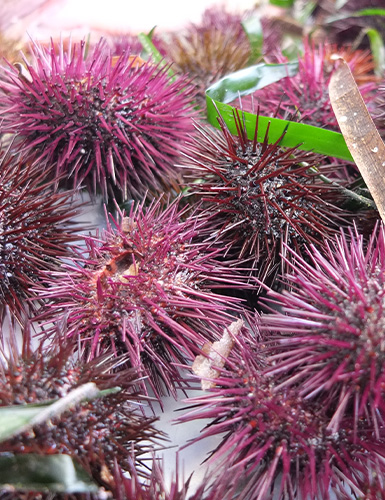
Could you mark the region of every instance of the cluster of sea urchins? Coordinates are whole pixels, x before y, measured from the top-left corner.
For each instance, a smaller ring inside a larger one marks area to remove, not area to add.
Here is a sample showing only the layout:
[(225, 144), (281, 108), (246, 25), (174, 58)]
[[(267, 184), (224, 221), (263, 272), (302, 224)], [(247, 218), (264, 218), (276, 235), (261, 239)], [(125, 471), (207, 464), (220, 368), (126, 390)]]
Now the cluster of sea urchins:
[[(353, 179), (345, 166), (299, 148), (281, 146), (287, 129), (276, 136), (259, 126), (262, 115), (299, 118), (302, 122), (338, 130), (326, 88), (335, 67), (330, 47), (305, 41), (298, 73), (262, 89), (251, 135), (250, 119), (240, 111), (232, 112), (236, 134), (232, 133), (226, 117), (218, 116), (219, 132), (204, 123), (194, 123), (208, 84), (234, 70), (247, 66), (255, 55), (241, 25), (242, 17), (208, 10), (201, 24), (191, 25), (184, 37), (172, 36), (172, 47), (156, 36), (152, 39), (174, 66), (141, 59), (135, 37), (92, 45), (83, 42), (33, 43), (18, 63), (0, 69), (0, 112), (3, 143), (0, 161), (0, 406), (53, 403), (53, 412), (0, 442), (0, 456), (67, 454), (90, 475), (100, 490), (86, 498), (128, 500), (299, 500), (385, 498), (384, 364), (385, 340), (384, 290), (385, 232), (379, 223), (369, 239), (359, 233), (366, 215), (348, 204)], [(208, 392), (187, 401), (194, 407), (180, 418), (181, 423), (203, 418), (211, 419), (198, 439), (216, 435), (219, 443), (208, 459), (212, 471), (194, 494), (188, 482), (166, 485), (161, 465), (152, 457), (165, 436), (141, 407), (151, 405), (150, 393), (162, 406), (162, 396), (188, 390), (197, 380), (191, 374), (190, 366)], [(116, 211), (106, 214), (106, 228), (84, 236), (73, 220), (81, 205), (75, 199), (86, 188), (95, 207), (99, 195)], [(377, 123), (383, 128), (382, 93), (375, 100), (371, 90), (376, 87), (372, 58), (348, 48), (351, 69), (362, 77), (364, 98), (377, 108)], [(0, 498), (43, 498), (45, 493), (0, 489)], [(16, 345), (16, 328), (24, 338), (22, 351)], [(250, 312), (240, 296), (248, 298), (258, 310)], [(8, 343), (6, 322), (11, 332)]]
[[(235, 344), (224, 368), (218, 370), (210, 380), (210, 392), (190, 399), (192, 409), (180, 418), (180, 422), (187, 422), (202, 418), (210, 420), (199, 436), (193, 439), (194, 443), (209, 437), (217, 436), (220, 442), (210, 454), (208, 463), (217, 475), (212, 487), (228, 485), (222, 495), (223, 500), (237, 499), (260, 500), (287, 499), (376, 498), (383, 498), (370, 495), (373, 484), (381, 484), (385, 473), (384, 458), (384, 447), (385, 434), (382, 424), (375, 430), (368, 418), (356, 418), (352, 412), (340, 411), (335, 415), (324, 402), (327, 395), (322, 398), (308, 398), (302, 389), (301, 384), (295, 383), (295, 371), (292, 371), (292, 384), (288, 384), (286, 378), (280, 376), (280, 367), (275, 365), (273, 356), (266, 358), (264, 341), (259, 343), (258, 322), (251, 330), (245, 331), (235, 339)], [(301, 353), (293, 353), (294, 362), (302, 357), (306, 360), (312, 353), (311, 339), (308, 347), (304, 346)], [(368, 410), (362, 409), (362, 417), (378, 409), (373, 407)], [(286, 342), (282, 339), (283, 350)], [(343, 404), (343, 396), (339, 401)]]
[(122, 471), (129, 472), (141, 465), (142, 474), (146, 475), (146, 456), (156, 443), (160, 444), (164, 437), (154, 426), (157, 417), (145, 415), (138, 404), (143, 398), (139, 391), (141, 384), (136, 370), (128, 369), (114, 373), (115, 368), (125, 360), (108, 355), (96, 359), (89, 363), (73, 359), (72, 348), (58, 335), (50, 349), (43, 349), (42, 345), (36, 350), (32, 349), (31, 329), (27, 324), (23, 329), (23, 349), (17, 346), (16, 334), (11, 324), (10, 347), (6, 362), (2, 359), (0, 365), (0, 408), (15, 405), (32, 404), (36, 405), (59, 399), (63, 402), (45, 418), (0, 442), (0, 455), (36, 453), (40, 455), (65, 454), (76, 459), (99, 486), (110, 490), (114, 485), (114, 472), (117, 461)]

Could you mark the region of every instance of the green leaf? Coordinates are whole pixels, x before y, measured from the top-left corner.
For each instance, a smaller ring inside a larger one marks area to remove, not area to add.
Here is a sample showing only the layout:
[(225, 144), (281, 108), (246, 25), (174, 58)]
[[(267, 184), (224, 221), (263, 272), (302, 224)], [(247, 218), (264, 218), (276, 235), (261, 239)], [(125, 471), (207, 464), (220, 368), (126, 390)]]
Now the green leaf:
[(262, 25), (259, 17), (254, 16), (247, 19), (241, 23), (244, 30), (248, 38), (250, 46), (251, 54), (250, 53), (249, 64), (254, 62), (261, 57), (263, 50), (263, 34)]
[(304, 4), (299, 13), (297, 17), (297, 18), (300, 23), (300, 24), (304, 25), (308, 22), (310, 17), (313, 13), (315, 9), (317, 6), (317, 2), (315, 1), (309, 1)]
[[(148, 60), (149, 56), (150, 58), (150, 53), (145, 49), (143, 47), (143, 43), (142, 45), (142, 49), (140, 53), (140, 58), (144, 60)], [(156, 28), (156, 24), (148, 33), (146, 36), (148, 37), (151, 42)]]
[(365, 30), (370, 42), (371, 50), (373, 55), (373, 59), (375, 64), (375, 73), (377, 77), (382, 77), (385, 71), (385, 51), (384, 42), (379, 32), (375, 29), (370, 28)]
[(53, 455), (23, 454), (17, 454), (5, 453), (0, 455), (0, 488), (7, 486), (11, 486), (18, 490), (23, 490), (45, 492), (78, 493), (97, 492), (99, 488), (70, 456), (61, 454)]
[(149, 32), (147, 35), (148, 36), (151, 41), (155, 32), (155, 30), (157, 26), (155, 25)]
[(278, 81), (288, 76), (294, 76), (298, 71), (298, 62), (293, 62), (286, 64), (269, 64), (261, 63), (238, 71), (224, 77), (207, 89), (206, 94), (209, 98), (217, 100), (224, 103), (228, 103), (233, 101), (240, 95), (247, 95), (270, 84)]
[(173, 71), (171, 70), (170, 65), (164, 58), (155, 46), (152, 41), (150, 36), (143, 33), (138, 34), (138, 38), (145, 52), (152, 57), (153, 61), (161, 66), (168, 66), (167, 75), (173, 80), (175, 76)]
[(286, 35), (286, 33), (283, 37), (282, 45), (286, 48), (282, 49), (282, 54), (286, 57), (288, 61), (292, 62), (297, 61), (299, 54), (303, 54), (304, 50), (303, 41), (303, 37), (299, 37), (292, 35)]
[[(292, 63), (275, 65), (261, 64), (248, 68), (226, 76), (206, 90), (207, 112), (208, 121), (214, 126), (219, 127), (217, 118), (220, 113), (232, 133), (237, 134), (235, 123), (234, 114), (236, 108), (227, 104), (239, 96), (243, 96), (290, 75), (296, 74), (298, 67), (298, 63)], [(269, 117), (259, 116), (258, 127), (258, 140), (263, 141), (267, 128), (270, 123), (268, 142), (273, 143), (277, 141), (286, 129), (287, 131), (281, 142), (282, 146), (295, 147), (304, 150), (352, 161), (352, 157), (342, 135), (336, 132), (312, 126)], [(244, 122), (248, 136), (251, 140), (255, 135), (256, 115), (244, 112)]]
[(0, 442), (1, 442), (23, 432), (60, 414), (77, 404), (83, 401), (106, 396), (120, 391), (120, 388), (116, 387), (102, 391), (98, 390), (94, 383), (88, 383), (80, 386), (69, 392), (66, 396), (54, 401), (49, 401), (38, 405), (34, 404), (17, 405), (4, 407), (0, 407)]
[(324, 24), (330, 24), (340, 20), (342, 20), (354, 17), (377, 16), (385, 16), (385, 9), (377, 8), (368, 8), (364, 9), (354, 12), (347, 12), (331, 16), (325, 19)]
[(353, 17), (370, 16), (385, 16), (385, 9), (379, 8), (365, 8), (367, 9), (362, 9), (353, 13), (352, 15)]
[(23, 405), (4, 407), (0, 407), (0, 442), (13, 436), (18, 433), (18, 431), (28, 425), (30, 421), (42, 411), (42, 408), (46, 408), (48, 404), (38, 407), (34, 405)]
[(293, 6), (294, 2), (294, 0), (270, 0), (270, 4), (282, 7), (284, 7), (288, 8)]
[[(339, 133), (300, 123), (292, 122), (275, 118), (266, 117), (259, 115), (257, 140), (263, 142), (268, 127), (270, 122), (268, 138), (268, 143), (273, 143), (277, 141), (286, 129), (286, 133), (280, 143), (282, 146), (291, 147), (297, 147), (302, 150), (308, 151), (312, 151), (316, 153), (352, 161), (352, 157), (347, 147), (343, 136)], [(207, 112), (209, 121), (213, 126), (218, 126), (217, 120), (218, 112), (222, 115), (231, 133), (236, 135), (237, 133), (233, 112), (234, 108), (228, 105), (217, 102), (213, 105), (213, 100), (207, 99)], [(244, 112), (244, 121), (249, 139), (253, 138), (255, 133), (256, 115)]]
[(86, 60), (88, 56), (91, 44), (91, 33), (88, 33), (86, 40), (86, 43), (84, 53), (84, 60)]

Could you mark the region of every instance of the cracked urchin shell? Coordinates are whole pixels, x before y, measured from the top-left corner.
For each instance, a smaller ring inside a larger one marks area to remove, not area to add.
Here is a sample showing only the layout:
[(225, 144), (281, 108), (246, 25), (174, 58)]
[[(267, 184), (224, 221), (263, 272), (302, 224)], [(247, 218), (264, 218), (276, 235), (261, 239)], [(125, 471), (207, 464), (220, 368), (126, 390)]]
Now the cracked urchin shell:
[(299, 499), (324, 500), (334, 498), (345, 498), (346, 488), (351, 488), (359, 498), (365, 492), (373, 474), (383, 478), (385, 470), (384, 461), (385, 455), (384, 450), (385, 434), (382, 428), (380, 436), (376, 436), (363, 418), (354, 432), (352, 418), (343, 418), (338, 431), (320, 401), (306, 401), (295, 387), (288, 388), (280, 384), (279, 375), (271, 377), (266, 375), (266, 361), (263, 344), (256, 344), (254, 333), (245, 333), (237, 338), (224, 368), (220, 369), (220, 374), (212, 380), (212, 388), (205, 394), (185, 400), (193, 408), (177, 420), (183, 423), (209, 418), (209, 422), (198, 437), (191, 441), (196, 444), (200, 440), (217, 436), (220, 442), (209, 456), (208, 465), (214, 465), (212, 476), (218, 484), (227, 485), (223, 499), (262, 500), (289, 500)]
[(49, 48), (34, 43), (31, 47), (31, 57), (23, 59), (26, 66), (9, 67), (1, 78), (0, 86), (2, 90), (1, 109), (3, 132), (18, 134), (26, 151), (36, 150), (49, 165), (54, 164), (54, 173), (67, 178), (66, 182), (78, 186), (83, 183), (92, 193), (100, 190), (106, 199), (116, 191), (124, 200), (130, 195), (144, 192), (148, 189), (158, 191), (177, 184), (178, 174), (174, 164), (182, 148), (185, 134), (192, 131), (192, 88), (185, 79), (177, 78), (172, 81), (167, 72), (167, 67), (154, 66), (150, 61), (140, 65), (126, 52), (116, 58), (110, 52), (102, 39), (90, 54), (86, 54), (86, 43), (70, 44), (66, 50), (63, 43), (57, 44), (52, 42)]
[[(113, 472), (116, 461), (125, 472), (140, 467), (135, 473), (146, 477), (147, 460), (146, 455), (166, 437), (163, 433), (155, 429), (154, 423), (158, 418), (145, 416), (140, 408), (146, 397), (138, 391), (143, 383), (137, 370), (127, 369), (116, 372), (116, 368), (125, 361), (112, 356), (102, 356), (88, 363), (75, 359), (71, 346), (66, 343), (61, 335), (57, 336), (53, 345), (48, 349), (40, 343), (36, 351), (32, 349), (30, 325), (23, 325), (23, 347), (21, 352), (17, 344), (16, 334), (11, 324), (10, 351), (6, 352), (1, 351), (0, 372), (0, 407), (8, 407), (12, 405), (37, 404), (55, 400), (62, 400), (91, 382), (95, 384), (98, 390), (106, 391), (105, 395), (85, 400), (81, 404), (77, 398), (56, 413), (51, 413), (48, 420), (36, 423), (34, 427), (0, 442), (0, 453), (10, 453), (67, 454), (74, 458), (95, 480), (99, 485), (109, 489), (113, 484)], [(118, 392), (108, 389), (119, 388)]]
[[(21, 154), (9, 150), (0, 152), (0, 323), (4, 317), (5, 308), (9, 308), (11, 314), (20, 320), (24, 314), (33, 314), (40, 301), (32, 290), (45, 272), (54, 272), (60, 268), (62, 259), (72, 254), (73, 243), (79, 238), (74, 232), (81, 229), (72, 219), (77, 215), (79, 207), (72, 203), (74, 192), (61, 193), (54, 191), (53, 181), (45, 182), (40, 162), (31, 158), (27, 159)], [(35, 299), (34, 304), (29, 299)]]
[(358, 427), (362, 418), (369, 420), (377, 436), (384, 424), (385, 344), (385, 233), (383, 226), (372, 234), (369, 244), (365, 244), (362, 236), (351, 231), (348, 238), (343, 232), (334, 241), (328, 242), (322, 251), (314, 246), (309, 247), (306, 260), (292, 251), (288, 265), (290, 272), (285, 278), (292, 290), (281, 293), (270, 291), (268, 301), (279, 309), (262, 317), (263, 328), (271, 335), (272, 346), (269, 353), (274, 364), (269, 372), (272, 376), (276, 373), (285, 374), (285, 386), (300, 384), (300, 394), (307, 398), (321, 398), (325, 407), (335, 413), (336, 426), (346, 413), (354, 412), (354, 428)]
[(168, 390), (174, 391), (179, 372), (174, 363), (184, 363), (192, 358), (205, 341), (215, 339), (217, 331), (233, 319), (229, 313), (238, 309), (240, 301), (213, 293), (212, 288), (251, 287), (231, 266), (221, 264), (215, 257), (216, 252), (204, 243), (194, 243), (193, 239), (199, 230), (199, 225), (194, 218), (187, 217), (187, 209), (178, 210), (178, 199), (164, 208), (160, 200), (152, 202), (146, 210), (143, 204), (132, 205), (128, 218), (120, 211), (118, 220), (108, 223), (107, 229), (102, 235), (85, 238), (87, 249), (84, 255), (84, 265), (75, 259), (60, 276), (60, 282), (54, 282), (52, 287), (41, 294), (51, 301), (44, 316), (49, 319), (62, 316), (67, 325), (67, 336), (80, 343), (85, 357), (89, 359), (106, 351), (115, 353), (128, 352), (132, 366), (143, 367), (150, 375), (150, 382), (157, 394), (163, 393), (162, 380)]
[[(310, 168), (320, 161), (320, 157), (292, 148), (279, 147), (280, 140), (273, 144), (267, 144), (268, 129), (262, 142), (258, 142), (258, 119), (255, 126), (254, 139), (249, 139), (238, 111), (234, 118), (240, 135), (232, 135), (222, 117), (218, 118), (221, 129), (218, 133), (210, 128), (197, 127), (198, 135), (188, 145), (184, 166), (194, 174), (194, 182), (190, 183), (190, 190), (202, 200), (204, 209), (202, 214), (205, 224), (200, 233), (206, 240), (224, 242), (230, 246), (230, 256), (236, 254), (239, 259), (253, 259), (256, 265), (262, 258), (266, 262), (272, 262), (283, 241), (298, 249), (306, 242), (319, 242), (337, 232), (339, 226), (347, 224), (347, 213), (336, 205), (339, 196), (336, 188), (324, 183), (316, 174), (310, 172)], [(321, 166), (315, 172), (327, 172)]]

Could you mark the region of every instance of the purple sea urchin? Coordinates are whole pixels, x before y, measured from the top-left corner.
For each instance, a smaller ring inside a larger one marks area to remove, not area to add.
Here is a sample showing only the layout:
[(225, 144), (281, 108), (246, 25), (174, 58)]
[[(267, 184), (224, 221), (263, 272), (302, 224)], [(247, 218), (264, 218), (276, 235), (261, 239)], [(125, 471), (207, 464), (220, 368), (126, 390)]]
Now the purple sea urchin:
[(361, 235), (350, 233), (350, 243), (344, 233), (337, 237), (335, 242), (327, 242), (324, 252), (312, 246), (308, 249), (308, 262), (291, 250), (288, 265), (291, 273), (285, 278), (291, 287), (291, 292), (270, 292), (270, 300), (280, 309), (263, 317), (263, 327), (272, 334), (271, 361), (275, 363), (268, 372), (272, 376), (276, 373), (285, 374), (283, 386), (300, 385), (300, 394), (308, 399), (316, 397), (322, 399), (324, 407), (334, 413), (335, 427), (338, 427), (345, 414), (354, 413), (354, 429), (359, 427), (361, 418), (370, 421), (377, 436), (381, 434), (384, 422), (385, 344), (385, 312), (384, 308), (385, 286), (385, 233), (383, 226), (372, 235), (366, 249)]
[(136, 370), (129, 369), (114, 373), (114, 369), (125, 360), (104, 356), (88, 364), (77, 361), (71, 357), (72, 349), (64, 343), (62, 338), (56, 337), (54, 346), (48, 351), (40, 345), (36, 351), (32, 351), (29, 331), (26, 327), (23, 332), (23, 349), (21, 353), (17, 347), (14, 335), (11, 331), (11, 352), (0, 363), (0, 406), (5, 407), (30, 403), (36, 404), (64, 398), (76, 389), (92, 382), (101, 390), (119, 388), (103, 396), (80, 403), (75, 401), (60, 413), (51, 415), (46, 421), (38, 423), (29, 429), (5, 440), (0, 443), (0, 453), (8, 453), (67, 454), (74, 458), (95, 480), (98, 484), (108, 489), (113, 483), (114, 464), (118, 461), (122, 470), (129, 472), (135, 467), (142, 466), (136, 473), (146, 476), (146, 455), (164, 438), (163, 434), (154, 428), (155, 417), (145, 417), (143, 413), (135, 407), (135, 402), (142, 401), (145, 396), (138, 394), (138, 388), (141, 383)]
[[(67, 257), (71, 254), (71, 244), (78, 238), (74, 233), (79, 227), (71, 220), (77, 213), (77, 207), (70, 203), (74, 193), (54, 193), (53, 182), (44, 182), (44, 175), (41, 171), (40, 162), (31, 158), (27, 160), (23, 155), (8, 150), (0, 153), (0, 297), (0, 324), (3, 320), (5, 308), (8, 307), (11, 313), (20, 321), (24, 314), (31, 314), (40, 301), (31, 289), (43, 278), (43, 274), (48, 271), (52, 273), (60, 268), (60, 258)], [(31, 297), (35, 299), (34, 303), (30, 302)]]
[(205, 107), (205, 90), (213, 83), (227, 74), (247, 66), (251, 55), (250, 44), (241, 22), (243, 20), (241, 15), (228, 13), (221, 7), (213, 7), (208, 9), (203, 13), (201, 22), (197, 24), (191, 23), (184, 34), (175, 34), (171, 36), (171, 42), (167, 46), (167, 55), (175, 64), (179, 71), (190, 76), (197, 87), (200, 99)]
[(343, 58), (348, 64), (351, 70), (357, 85), (361, 86), (366, 83), (378, 81), (374, 72), (375, 66), (372, 53), (368, 50), (354, 50), (351, 46), (339, 47), (335, 45), (328, 45), (330, 44), (324, 46), (325, 51), (324, 58), (324, 66), (326, 74), (331, 74), (334, 70), (336, 58)]
[(382, 428), (380, 438), (367, 428), (365, 420), (360, 422), (357, 429), (353, 430), (352, 419), (342, 419), (340, 428), (335, 430), (321, 402), (304, 400), (295, 388), (280, 387), (279, 377), (269, 377), (265, 375), (266, 370), (263, 349), (250, 333), (238, 336), (225, 366), (213, 381), (213, 385), (208, 393), (186, 400), (194, 408), (178, 420), (185, 422), (203, 418), (211, 419), (199, 437), (192, 439), (194, 443), (209, 436), (222, 435), (221, 442), (210, 456), (209, 463), (215, 463), (217, 467), (212, 474), (216, 483), (228, 486), (222, 498), (226, 500), (292, 500), (296, 499), (323, 500), (334, 498), (347, 498), (346, 490), (351, 490), (356, 498), (363, 497), (371, 474), (382, 476), (385, 472), (383, 447), (385, 436)]
[(23, 139), (22, 146), (25, 151), (40, 151), (40, 158), (46, 160), (49, 165), (54, 164), (55, 173), (65, 177), (76, 186), (84, 183), (92, 193), (100, 190), (106, 199), (116, 189), (123, 198), (151, 189), (158, 191), (177, 183), (178, 174), (174, 164), (179, 155), (185, 134), (192, 131), (192, 88), (185, 79), (177, 78), (171, 82), (166, 69), (149, 63), (138, 66), (127, 52), (115, 59), (102, 39), (95, 47), (91, 54), (86, 56), (86, 43), (70, 44), (66, 50), (62, 42), (57, 46), (53, 41), (49, 49), (36, 43), (31, 46), (31, 62), (25, 59), (24, 78), (15, 67), (6, 68), (6, 74), (1, 77), (2, 101), (1, 107), (4, 132), (17, 134)]
[(181, 219), (187, 214), (187, 210), (178, 210), (178, 200), (163, 208), (161, 201), (154, 201), (146, 210), (141, 203), (132, 207), (128, 217), (119, 211), (118, 220), (108, 224), (107, 230), (100, 236), (86, 238), (87, 252), (84, 257), (84, 266), (76, 262), (67, 266), (67, 273), (60, 273), (61, 281), (56, 283), (42, 296), (52, 300), (47, 313), (48, 319), (59, 314), (67, 323), (67, 336), (80, 341), (85, 357), (90, 359), (106, 351), (115, 353), (128, 352), (132, 366), (145, 367), (156, 394), (163, 393), (161, 381), (173, 392), (178, 380), (178, 369), (173, 365), (191, 360), (205, 341), (215, 339), (217, 329), (228, 323), (231, 317), (226, 311), (236, 311), (238, 301), (213, 293), (210, 289), (218, 287), (248, 287), (246, 280), (239, 278), (236, 271), (215, 260), (215, 252), (206, 244), (191, 241), (199, 229), (199, 223), (193, 218)]
[(230, 256), (236, 253), (239, 258), (250, 258), (257, 262), (265, 258), (270, 262), (284, 240), (298, 249), (305, 242), (321, 241), (335, 232), (340, 224), (344, 224), (343, 216), (344, 212), (333, 203), (337, 198), (336, 192), (332, 186), (321, 181), (310, 169), (318, 159), (315, 155), (290, 148), (281, 148), (278, 141), (270, 146), (267, 142), (268, 130), (262, 143), (257, 142), (258, 124), (257, 118), (254, 139), (248, 139), (240, 114), (235, 114), (239, 136), (232, 136), (222, 117), (218, 118), (222, 132), (197, 127), (199, 134), (188, 146), (185, 163), (186, 167), (193, 171), (196, 181), (190, 184), (191, 192), (197, 195), (205, 202), (203, 216), (207, 222), (200, 232), (210, 240), (224, 241), (231, 246)]

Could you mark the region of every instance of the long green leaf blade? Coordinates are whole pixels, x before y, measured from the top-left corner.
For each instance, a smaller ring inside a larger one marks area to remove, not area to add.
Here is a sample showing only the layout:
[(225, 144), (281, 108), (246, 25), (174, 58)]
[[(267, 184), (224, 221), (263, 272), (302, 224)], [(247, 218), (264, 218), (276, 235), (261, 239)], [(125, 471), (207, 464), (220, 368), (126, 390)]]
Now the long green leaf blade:
[[(294, 76), (298, 70), (298, 62), (273, 65), (261, 64), (227, 75), (206, 90), (207, 112), (208, 121), (218, 128), (218, 113), (220, 113), (232, 133), (237, 134), (234, 118), (235, 107), (229, 105), (236, 97), (246, 95), (288, 76)], [(269, 123), (270, 123), (268, 142), (273, 143), (279, 139), (285, 129), (288, 129), (280, 144), (289, 147), (297, 147), (303, 150), (352, 161), (352, 156), (346, 144), (342, 134), (313, 126), (269, 117), (259, 116), (258, 131), (258, 140), (263, 140)], [(254, 136), (255, 131), (256, 115), (245, 112), (244, 117), (246, 130), (250, 139)]]
[(358, 17), (377, 16), (381, 17), (385, 16), (385, 9), (379, 8), (365, 8), (367, 9), (362, 9), (358, 11), (352, 12), (346, 12), (339, 14), (334, 15), (327, 18), (324, 23), (329, 24), (342, 20), (354, 17)]
[(139, 33), (138, 38), (142, 45), (143, 49), (148, 55), (152, 57), (153, 61), (161, 66), (167, 66), (167, 73), (171, 80), (175, 79), (175, 75), (171, 68), (169, 63), (167, 63), (162, 55), (155, 46), (152, 41), (150, 36), (143, 33)]
[(5, 407), (0, 407), (0, 442), (1, 442), (25, 431), (34, 426), (62, 413), (71, 407), (83, 401), (106, 396), (114, 393), (119, 392), (120, 388), (116, 387), (100, 391), (94, 383), (86, 383), (74, 389), (60, 399), (53, 401), (49, 401), (44, 404), (33, 404), (17, 405)]
[(248, 38), (250, 46), (250, 54), (249, 63), (254, 63), (257, 59), (261, 57), (263, 50), (263, 34), (262, 25), (259, 17), (254, 16), (247, 19), (241, 23), (244, 30)]

